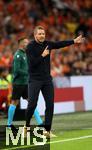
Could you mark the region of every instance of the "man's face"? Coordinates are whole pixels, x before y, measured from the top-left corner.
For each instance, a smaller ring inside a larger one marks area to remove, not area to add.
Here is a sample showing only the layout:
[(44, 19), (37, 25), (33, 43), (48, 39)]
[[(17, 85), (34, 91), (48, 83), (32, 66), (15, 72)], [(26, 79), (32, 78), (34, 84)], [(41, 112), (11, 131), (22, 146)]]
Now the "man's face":
[(22, 43), (24, 50), (26, 48), (29, 42), (29, 40), (28, 39), (24, 39)]
[(45, 31), (42, 29), (38, 29), (34, 35), (36, 41), (40, 42), (44, 42), (45, 38)]

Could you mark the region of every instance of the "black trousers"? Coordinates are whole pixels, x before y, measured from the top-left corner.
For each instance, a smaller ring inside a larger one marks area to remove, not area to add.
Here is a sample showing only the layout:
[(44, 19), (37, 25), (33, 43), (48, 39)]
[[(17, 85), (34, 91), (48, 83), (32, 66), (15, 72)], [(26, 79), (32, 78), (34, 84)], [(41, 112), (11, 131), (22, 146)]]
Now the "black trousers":
[(38, 98), (40, 90), (41, 90), (42, 93), (45, 101), (45, 107), (46, 105), (45, 114), (45, 124), (44, 126), (47, 131), (50, 131), (51, 129), (52, 120), (53, 116), (54, 104), (54, 89), (53, 84), (51, 79), (49, 80), (42, 81), (34, 80), (33, 80), (29, 83), (28, 88), (28, 106), (26, 112), (26, 126), (29, 126), (30, 122), (31, 119), (35, 109), (37, 105)]

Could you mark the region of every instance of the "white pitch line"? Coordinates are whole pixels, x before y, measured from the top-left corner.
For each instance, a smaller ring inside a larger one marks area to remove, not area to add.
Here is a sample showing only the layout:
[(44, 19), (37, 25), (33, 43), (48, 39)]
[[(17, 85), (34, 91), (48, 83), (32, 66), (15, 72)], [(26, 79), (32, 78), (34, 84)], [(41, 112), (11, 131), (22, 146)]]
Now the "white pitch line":
[[(92, 138), (92, 135), (87, 135), (89, 136), (84, 136), (73, 138), (61, 140), (49, 142), (47, 144), (61, 143), (70, 141), (74, 141), (83, 139)], [(26, 148), (30, 147), (30, 148), (38, 145), (32, 145), (28, 146), (27, 145), (23, 146), (16, 147), (12, 148), (14, 147), (10, 148), (9, 149), (9, 150), (13, 150), (18, 149)], [(4, 150), (8, 150), (8, 149), (3, 149)]]
[(82, 128), (82, 130), (92, 130), (92, 127), (88, 127), (90, 128)]
[(67, 139), (63, 140), (54, 141), (50, 142), (50, 144), (59, 143), (67, 142), (70, 141), (74, 141), (82, 139), (92, 138), (92, 135), (87, 135), (89, 136), (84, 136), (80, 137)]

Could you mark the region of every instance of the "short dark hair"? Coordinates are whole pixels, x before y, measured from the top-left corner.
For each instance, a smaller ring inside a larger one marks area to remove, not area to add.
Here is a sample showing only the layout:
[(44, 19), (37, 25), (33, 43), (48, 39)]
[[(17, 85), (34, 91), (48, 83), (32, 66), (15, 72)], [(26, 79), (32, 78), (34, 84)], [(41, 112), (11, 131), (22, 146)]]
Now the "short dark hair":
[(27, 39), (27, 37), (22, 37), (18, 39), (18, 44), (19, 44), (25, 39)]
[(37, 31), (38, 30), (44, 30), (45, 32), (45, 30), (43, 26), (36, 26), (34, 30), (34, 35)]

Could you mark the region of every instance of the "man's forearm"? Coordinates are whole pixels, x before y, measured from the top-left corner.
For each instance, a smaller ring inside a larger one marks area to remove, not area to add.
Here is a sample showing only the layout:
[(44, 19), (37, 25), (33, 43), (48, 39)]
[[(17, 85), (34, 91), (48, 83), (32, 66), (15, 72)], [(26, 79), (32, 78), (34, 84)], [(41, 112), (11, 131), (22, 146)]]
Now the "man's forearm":
[(51, 42), (50, 45), (51, 49), (57, 49), (61, 48), (72, 45), (73, 43), (74, 45), (74, 40), (66, 40), (68, 41), (63, 41), (55, 42)]

